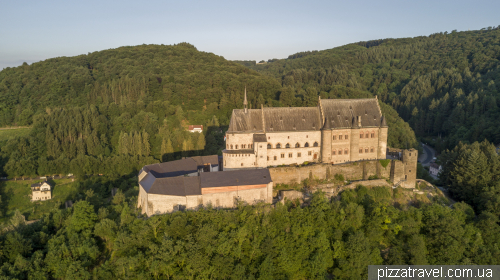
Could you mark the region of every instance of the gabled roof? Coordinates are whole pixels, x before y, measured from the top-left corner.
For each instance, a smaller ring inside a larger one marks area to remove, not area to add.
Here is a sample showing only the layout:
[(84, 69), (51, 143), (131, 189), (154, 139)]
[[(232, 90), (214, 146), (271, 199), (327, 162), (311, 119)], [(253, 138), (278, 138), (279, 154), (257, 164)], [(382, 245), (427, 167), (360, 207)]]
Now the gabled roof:
[(148, 165), (143, 167), (144, 171), (152, 173), (156, 178), (180, 176), (197, 172), (201, 168), (207, 164), (211, 164), (213, 167), (218, 165), (218, 155), (212, 155), (210, 156), (198, 156), (179, 160)]
[(268, 169), (256, 169), (252, 170), (243, 170), (219, 172), (206, 172), (202, 173), (198, 176), (186, 177), (186, 176), (162, 178), (156, 178), (153, 174), (149, 173), (141, 180), (140, 184), (148, 194), (156, 194), (178, 196), (201, 195), (201, 188), (208, 188), (217, 187), (236, 186), (259, 185), (271, 183), (272, 182), (270, 174)]
[(358, 127), (358, 116), (361, 116), (361, 127), (374, 127), (387, 126), (381, 112), (377, 98), (370, 98), (368, 99), (322, 99), (320, 100), (325, 120), (325, 128), (347, 128)]
[(46, 184), (50, 186), (51, 188), (52, 186), (47, 182), (49, 181), (44, 181), (36, 183), (35, 183), (31, 185), (31, 188), (41, 187), (43, 184)]
[(252, 132), (254, 133), (288, 131), (305, 131), (325, 129), (346, 128), (358, 127), (358, 117), (360, 117), (362, 127), (387, 127), (387, 123), (381, 112), (377, 98), (369, 98), (367, 99), (320, 99), (319, 107), (281, 107), (271, 108), (267, 107), (259, 109), (249, 109), (247, 113), (242, 109), (234, 109), (231, 118), (228, 131), (229, 133), (238, 132)]

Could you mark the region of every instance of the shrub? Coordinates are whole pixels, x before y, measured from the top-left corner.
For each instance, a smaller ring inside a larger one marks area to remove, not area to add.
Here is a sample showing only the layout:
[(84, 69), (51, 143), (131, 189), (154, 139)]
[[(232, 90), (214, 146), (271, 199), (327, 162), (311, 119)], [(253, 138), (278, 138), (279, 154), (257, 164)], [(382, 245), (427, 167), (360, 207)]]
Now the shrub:
[(339, 181), (343, 181), (345, 180), (343, 174), (337, 174), (339, 173), (335, 174), (335, 177), (334, 175), (335, 180)]
[(388, 159), (383, 159), (385, 160), (381, 160), (379, 161), (382, 167), (386, 168), (390, 162), (392, 160)]

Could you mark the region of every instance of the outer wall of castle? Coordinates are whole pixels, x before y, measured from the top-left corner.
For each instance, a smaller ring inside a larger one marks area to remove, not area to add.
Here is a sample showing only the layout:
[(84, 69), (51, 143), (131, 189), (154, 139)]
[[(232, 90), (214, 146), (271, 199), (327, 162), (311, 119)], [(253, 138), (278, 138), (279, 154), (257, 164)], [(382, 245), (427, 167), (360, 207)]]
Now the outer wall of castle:
[(202, 195), (178, 196), (155, 194), (147, 194), (141, 186), (138, 200), (143, 214), (151, 215), (169, 213), (179, 209), (196, 209), (200, 206), (210, 206), (218, 208), (231, 208), (236, 206), (239, 201), (243, 201), (249, 204), (254, 204), (260, 202), (272, 203), (272, 198), (273, 182), (266, 185), (256, 186), (231, 186), (220, 188), (216, 192), (212, 192), (208, 189), (202, 189)]

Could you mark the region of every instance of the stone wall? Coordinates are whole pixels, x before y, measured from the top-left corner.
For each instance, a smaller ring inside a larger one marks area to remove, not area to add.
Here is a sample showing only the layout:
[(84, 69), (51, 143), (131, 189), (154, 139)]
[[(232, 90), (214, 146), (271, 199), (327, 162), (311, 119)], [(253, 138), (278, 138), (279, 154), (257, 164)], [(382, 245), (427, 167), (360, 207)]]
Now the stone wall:
[(381, 177), (389, 178), (391, 173), (391, 164), (384, 168), (381, 164), (379, 160), (372, 160), (368, 161), (362, 161), (350, 163), (331, 165), (333, 164), (319, 164), (307, 166), (295, 167), (290, 166), (288, 167), (270, 167), (269, 169), (272, 179), (275, 184), (279, 184), (281, 183), (288, 184), (296, 182), (299, 183), (308, 177), (310, 173), (315, 179), (326, 179), (327, 170), (328, 168), (332, 177), (336, 174), (342, 174), (346, 180), (362, 180), (374, 175)]
[(207, 193), (202, 195), (182, 196), (178, 196), (154, 194), (147, 194), (142, 187), (140, 187), (138, 207), (142, 207), (142, 212), (149, 216), (159, 214), (170, 213), (174, 211), (183, 209), (194, 210), (201, 206), (210, 206), (218, 208), (230, 208), (235, 207), (238, 201), (243, 201), (249, 204), (254, 204), (260, 202), (272, 203), (272, 195), (273, 183), (271, 182), (263, 187), (252, 189), (242, 189), (235, 187), (235, 191)]

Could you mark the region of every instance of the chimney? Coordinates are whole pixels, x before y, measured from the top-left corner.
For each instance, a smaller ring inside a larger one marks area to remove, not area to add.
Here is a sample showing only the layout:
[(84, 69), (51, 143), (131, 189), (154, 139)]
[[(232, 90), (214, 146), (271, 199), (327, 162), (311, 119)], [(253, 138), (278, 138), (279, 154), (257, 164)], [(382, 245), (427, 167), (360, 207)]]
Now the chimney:
[(358, 126), (359, 127), (361, 127), (361, 116), (357, 116)]

